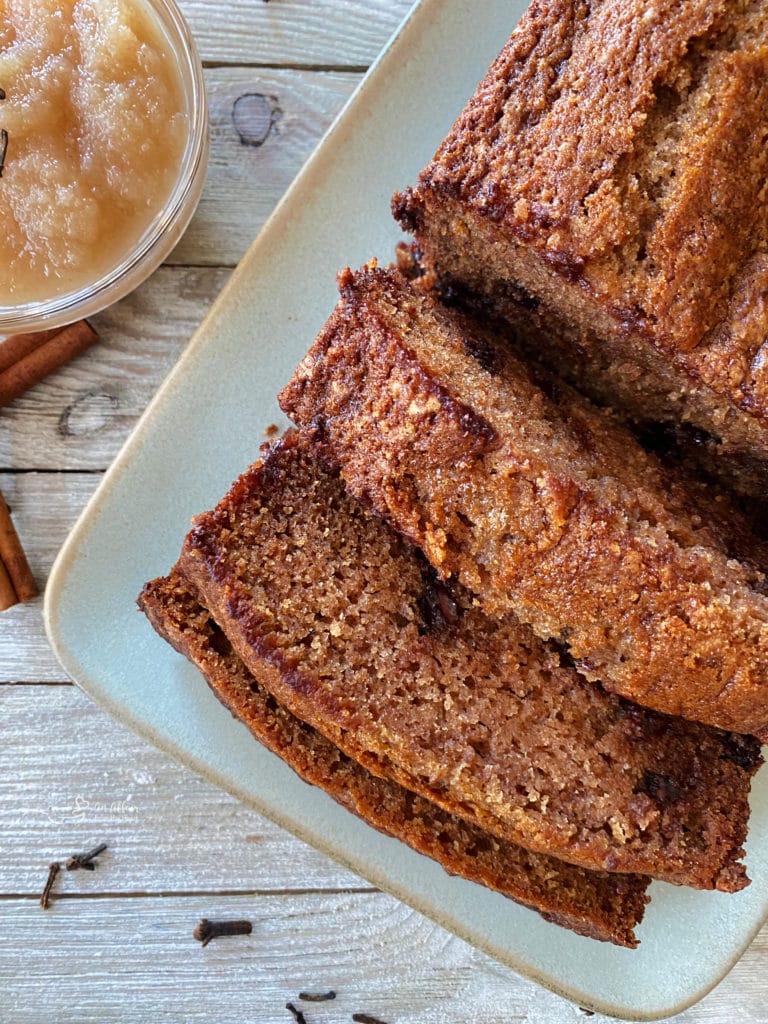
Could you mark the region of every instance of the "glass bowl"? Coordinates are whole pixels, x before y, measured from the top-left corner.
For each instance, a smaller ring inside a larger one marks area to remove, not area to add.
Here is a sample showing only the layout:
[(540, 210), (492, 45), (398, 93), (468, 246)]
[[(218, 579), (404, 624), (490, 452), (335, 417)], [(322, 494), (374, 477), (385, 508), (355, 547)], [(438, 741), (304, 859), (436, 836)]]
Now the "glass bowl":
[(192, 34), (175, 0), (137, 0), (156, 19), (172, 53), (178, 61), (188, 127), (188, 133), (176, 180), (166, 202), (130, 250), (119, 263), (89, 284), (50, 298), (10, 306), (0, 304), (0, 340), (10, 334), (55, 328), (94, 314), (127, 295), (146, 279), (170, 253), (186, 229), (199, 201), (206, 174), (209, 147), (207, 102), (202, 66)]

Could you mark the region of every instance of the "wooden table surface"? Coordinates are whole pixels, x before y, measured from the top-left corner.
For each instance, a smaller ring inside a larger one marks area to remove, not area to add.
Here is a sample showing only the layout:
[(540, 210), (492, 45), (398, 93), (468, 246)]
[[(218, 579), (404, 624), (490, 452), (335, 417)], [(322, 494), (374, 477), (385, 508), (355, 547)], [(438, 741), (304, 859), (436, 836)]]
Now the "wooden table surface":
[[(220, 792), (113, 722), (68, 681), (46, 644), (41, 599), (5, 613), (0, 620), (0, 842), (0, 1023), (177, 1021), (216, 1024), (292, 1021), (285, 1005), (303, 990), (337, 990), (336, 1002), (301, 1004), (308, 1024), (350, 1021), (352, 1013), (367, 1013), (389, 1023), (493, 1024), (562, 1022), (586, 1019), (579, 1008), (520, 978)], [(42, 589), (58, 548), (105, 470), (272, 208), (411, 5), (408, 0), (181, 0), (204, 58), (211, 108), (212, 147), (208, 180), (196, 218), (170, 260), (136, 293), (93, 320), (103, 339), (98, 346), (0, 413), (0, 482)], [(702, 1002), (675, 1019), (691, 1024), (768, 1022), (767, 927), (726, 980)], [(62, 873), (54, 906), (45, 913), (38, 902), (49, 863), (102, 841), (110, 845), (95, 872)], [(200, 917), (249, 918), (254, 925), (251, 937), (215, 941), (203, 950), (191, 934)]]

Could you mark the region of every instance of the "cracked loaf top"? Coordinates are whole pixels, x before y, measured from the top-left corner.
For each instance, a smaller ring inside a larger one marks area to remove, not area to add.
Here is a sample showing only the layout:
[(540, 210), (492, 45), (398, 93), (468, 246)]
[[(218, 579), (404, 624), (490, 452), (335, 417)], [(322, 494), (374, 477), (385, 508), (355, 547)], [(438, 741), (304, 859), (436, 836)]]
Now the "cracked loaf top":
[(535, 0), (415, 188), (403, 195), (398, 216), (419, 235), (419, 222), (444, 207), (484, 223), (533, 252), (559, 276), (577, 286), (580, 308), (589, 295), (622, 330), (638, 332), (677, 360), (685, 370), (754, 415), (768, 417), (768, 55), (768, 3), (764, 0), (590, 0)]

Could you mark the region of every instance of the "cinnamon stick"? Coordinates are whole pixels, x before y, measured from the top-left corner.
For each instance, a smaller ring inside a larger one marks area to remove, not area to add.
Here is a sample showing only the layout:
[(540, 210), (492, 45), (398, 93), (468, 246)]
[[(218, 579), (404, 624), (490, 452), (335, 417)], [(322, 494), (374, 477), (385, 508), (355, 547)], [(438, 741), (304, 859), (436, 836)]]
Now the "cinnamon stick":
[(25, 554), (10, 516), (9, 508), (0, 492), (0, 560), (11, 583), (17, 599), (21, 602), (29, 601), (38, 595), (38, 589), (31, 571)]
[(82, 353), (99, 339), (97, 333), (86, 320), (81, 320), (57, 331), (42, 344), (28, 352), (6, 369), (0, 373), (0, 408), (8, 404), (53, 372)]
[(10, 578), (5, 568), (4, 564), (0, 561), (0, 612), (4, 611), (18, 603), (18, 598)]
[(55, 328), (49, 330), (31, 333), (24, 333), (10, 336), (0, 342), (0, 373), (5, 371), (53, 337), (58, 334), (61, 328)]

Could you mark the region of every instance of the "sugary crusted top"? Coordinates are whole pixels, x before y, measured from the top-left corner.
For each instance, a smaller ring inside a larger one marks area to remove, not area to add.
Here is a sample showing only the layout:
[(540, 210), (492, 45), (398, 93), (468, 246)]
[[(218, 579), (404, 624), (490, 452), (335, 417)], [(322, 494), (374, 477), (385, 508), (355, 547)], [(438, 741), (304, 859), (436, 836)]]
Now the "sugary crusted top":
[(556, 270), (587, 287), (624, 323), (644, 332), (658, 345), (681, 357), (700, 376), (752, 407), (766, 408), (765, 357), (768, 281), (768, 1), (759, 0), (656, 0), (652, 3), (617, 0), (535, 0), (423, 176), (418, 189), (454, 198), (537, 250)]

